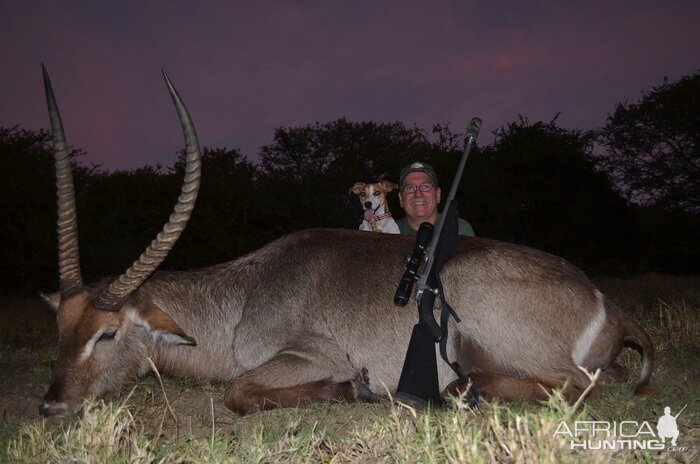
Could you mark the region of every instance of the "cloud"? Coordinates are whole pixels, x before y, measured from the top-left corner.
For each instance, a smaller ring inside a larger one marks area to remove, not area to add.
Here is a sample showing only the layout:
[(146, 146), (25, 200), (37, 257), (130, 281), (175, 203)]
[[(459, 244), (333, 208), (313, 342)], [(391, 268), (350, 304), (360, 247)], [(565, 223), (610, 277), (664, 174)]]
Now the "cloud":
[(47, 126), (41, 83), (40, 62), (48, 63), (70, 141), (89, 152), (84, 161), (103, 164), (106, 168), (134, 168), (149, 163), (171, 165), (182, 143), (179, 127), (159, 71), (166, 69), (189, 107), (204, 145), (242, 148), (244, 153), (253, 158), (261, 145), (271, 142), (275, 127), (329, 121), (342, 116), (355, 120), (400, 121), (428, 129), (435, 123), (450, 121), (457, 131), (475, 114), (484, 118), (484, 134), (522, 115), (547, 121), (561, 111), (560, 125), (587, 129), (602, 124), (616, 102), (639, 96), (641, 90), (660, 83), (665, 75), (672, 79), (697, 71), (696, 48), (700, 34), (695, 24), (700, 4), (681, 2), (621, 2), (579, 5), (568, 2), (511, 3), (390, 1), (386, 2), (258, 2), (241, 6), (223, 2), (183, 2), (111, 3), (80, 1), (68, 5), (45, 1), (7, 4), (0, 20), (0, 40), (14, 45), (3, 52), (3, 62), (11, 65), (0, 77), (0, 125), (9, 126), (19, 123), (30, 129)]

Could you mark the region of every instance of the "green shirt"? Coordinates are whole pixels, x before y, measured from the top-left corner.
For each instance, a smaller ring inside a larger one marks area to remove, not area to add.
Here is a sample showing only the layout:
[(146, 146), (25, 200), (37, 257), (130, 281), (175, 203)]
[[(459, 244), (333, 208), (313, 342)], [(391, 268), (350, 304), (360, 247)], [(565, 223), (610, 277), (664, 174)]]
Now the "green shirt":
[[(474, 237), (475, 235), (473, 228), (467, 221), (461, 218), (458, 218), (458, 231), (459, 235), (463, 236), (467, 236)], [(406, 217), (396, 220), (396, 222), (402, 235), (408, 235), (415, 236), (417, 232), (415, 229), (411, 228), (407, 221)], [(438, 214), (438, 219), (440, 216)]]

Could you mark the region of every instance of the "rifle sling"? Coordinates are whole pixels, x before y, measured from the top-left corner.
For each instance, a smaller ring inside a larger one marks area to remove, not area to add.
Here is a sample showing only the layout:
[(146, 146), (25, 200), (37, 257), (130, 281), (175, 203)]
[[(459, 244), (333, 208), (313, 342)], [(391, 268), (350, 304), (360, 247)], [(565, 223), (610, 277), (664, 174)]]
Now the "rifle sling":
[(445, 362), (449, 365), (459, 378), (462, 381), (468, 386), (470, 395), (469, 406), (473, 408), (478, 407), (479, 394), (476, 388), (471, 381), (468, 375), (463, 370), (457, 361), (450, 361), (447, 354), (448, 324), (451, 315), (457, 323), (462, 322), (452, 307), (448, 304), (446, 300), (442, 283), (438, 275), (436, 275), (437, 284), (439, 292), (439, 297), (441, 302), (440, 317), (441, 337), (439, 341), (439, 348), (441, 356)]

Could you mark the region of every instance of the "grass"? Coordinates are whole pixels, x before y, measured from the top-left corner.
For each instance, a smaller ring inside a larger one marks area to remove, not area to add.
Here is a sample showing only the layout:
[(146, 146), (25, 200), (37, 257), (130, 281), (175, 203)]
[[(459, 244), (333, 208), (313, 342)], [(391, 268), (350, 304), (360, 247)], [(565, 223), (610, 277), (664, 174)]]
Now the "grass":
[[(5, 403), (0, 438), (0, 459), (9, 462), (143, 463), (160, 462), (265, 462), (356, 463), (389, 462), (427, 463), (440, 462), (555, 462), (698, 462), (700, 458), (700, 368), (697, 364), (700, 346), (700, 278), (674, 278), (663, 276), (645, 276), (633, 279), (604, 279), (597, 284), (649, 331), (658, 352), (653, 384), (658, 393), (647, 397), (634, 397), (629, 385), (605, 385), (602, 397), (589, 399), (577, 410), (557, 395), (542, 404), (484, 402), (480, 413), (463, 408), (457, 401), (452, 409), (417, 413), (385, 401), (379, 404), (325, 404), (296, 409), (288, 408), (238, 418), (221, 404), (223, 387), (164, 378), (164, 391), (153, 377), (146, 378), (114, 404), (89, 401), (79, 422), (42, 421), (34, 409), (48, 382), (50, 366), (47, 359), (56, 355), (49, 346), (53, 336), (29, 330), (9, 344), (7, 336), (0, 333), (0, 346), (3, 372), (15, 372), (18, 381), (2, 380), (1, 397), (13, 397)], [(647, 421), (654, 427), (665, 406), (670, 406), (674, 414), (686, 403), (688, 408), (678, 417), (681, 451), (616, 450), (571, 452), (568, 440), (553, 435), (562, 421), (572, 424), (577, 420), (621, 421), (626, 420)], [(34, 408), (31, 414), (5, 417), (24, 396), (32, 397)], [(640, 368), (637, 354), (628, 349), (620, 359), (636, 376)], [(171, 414), (165, 401), (166, 395), (176, 417)]]
[[(576, 412), (559, 397), (554, 396), (546, 403), (536, 407), (508, 406), (497, 403), (488, 404), (481, 414), (461, 408), (457, 402), (452, 410), (417, 413), (394, 405), (377, 406), (350, 430), (341, 434), (329, 431), (327, 420), (356, 406), (346, 404), (321, 406), (307, 410), (285, 410), (283, 414), (259, 415), (242, 427), (218, 432), (207, 438), (182, 437), (172, 440), (158, 439), (131, 413), (129, 399), (106, 405), (95, 401), (88, 403), (80, 421), (61, 426), (44, 423), (22, 427), (18, 436), (9, 442), (6, 455), (11, 462), (139, 463), (162, 462), (234, 462), (257, 463), (270, 462), (351, 463), (392, 462), (410, 463), (525, 462), (647, 462), (679, 457), (670, 453), (623, 451), (596, 451), (572, 453), (566, 441), (553, 435), (561, 421), (591, 420), (590, 412), (585, 408)], [(693, 462), (698, 456), (687, 453), (679, 461)]]

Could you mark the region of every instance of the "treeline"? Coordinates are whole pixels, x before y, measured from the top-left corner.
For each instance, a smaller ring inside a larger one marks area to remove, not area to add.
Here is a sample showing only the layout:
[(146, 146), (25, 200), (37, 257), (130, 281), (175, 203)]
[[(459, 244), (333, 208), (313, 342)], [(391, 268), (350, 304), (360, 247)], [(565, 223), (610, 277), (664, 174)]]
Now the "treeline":
[[(460, 215), (472, 223), (478, 235), (533, 246), (567, 258), (593, 273), (635, 273), (639, 272), (696, 273), (700, 270), (700, 202), (699, 198), (700, 74), (652, 88), (639, 102), (618, 105), (602, 131), (581, 131), (560, 128), (555, 121), (530, 123), (525, 117), (497, 130), (494, 144), (473, 149), (458, 196)], [(361, 207), (348, 190), (355, 181), (368, 181), (382, 175), (396, 182), (401, 167), (418, 159), (435, 165), (445, 197), (461, 154), (463, 136), (445, 125), (436, 125), (431, 133), (400, 123), (353, 122), (341, 119), (328, 123), (276, 129), (272, 143), (261, 148), (258, 164), (254, 164), (235, 149), (205, 148), (203, 158), (203, 181), (194, 213), (184, 234), (162, 267), (172, 269), (188, 269), (233, 259), (291, 231), (314, 227), (358, 228)], [(178, 194), (184, 167), (182, 154), (171, 167), (149, 166), (126, 172), (107, 172), (81, 164), (81, 151), (74, 152), (74, 165), (82, 269), (86, 281), (122, 272), (141, 253), (165, 223)], [(50, 137), (46, 132), (14, 128), (0, 128), (0, 158), (6, 177), (0, 185), (3, 218), (0, 293), (26, 293), (57, 288), (55, 178)], [(403, 215), (395, 195), (390, 196), (390, 208), (396, 217)]]

